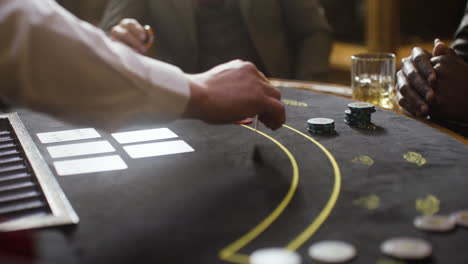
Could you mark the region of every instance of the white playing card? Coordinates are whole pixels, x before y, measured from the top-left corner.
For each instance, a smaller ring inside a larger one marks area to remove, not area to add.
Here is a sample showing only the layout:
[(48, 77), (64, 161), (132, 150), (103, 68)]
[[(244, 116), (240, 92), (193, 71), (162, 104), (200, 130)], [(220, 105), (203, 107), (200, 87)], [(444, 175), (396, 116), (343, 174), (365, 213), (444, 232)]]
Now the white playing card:
[(141, 142), (173, 138), (179, 137), (177, 135), (167, 128), (159, 128), (157, 129), (152, 129), (132, 131), (128, 132), (114, 133), (112, 135), (120, 144), (124, 144)]
[(55, 132), (39, 133), (37, 135), (40, 141), (44, 144), (61, 142), (68, 141), (88, 139), (101, 137), (99, 133), (93, 128), (87, 128), (83, 129), (79, 129), (60, 131)]
[(157, 140), (172, 138), (176, 138), (178, 136), (168, 128), (154, 128), (156, 129), (151, 129), (139, 130), (127, 132), (115, 133), (111, 135), (121, 144), (125, 144)]
[(94, 142), (80, 143), (55, 146), (48, 147), (47, 149), (49, 153), (52, 158), (60, 158), (76, 156), (96, 154), (114, 152), (115, 150), (113, 146), (107, 141), (98, 141)]
[(127, 146), (123, 147), (130, 157), (134, 159), (140, 158), (157, 156), (174, 154), (192, 152), (195, 150), (190, 146), (183, 140), (177, 140), (175, 141), (171, 141), (154, 143), (142, 144)]
[(83, 174), (88, 173), (110, 171), (127, 169), (128, 168), (126, 164), (119, 155), (108, 156), (91, 158), (78, 159), (54, 162), (54, 166), (59, 176), (63, 176), (77, 174)]

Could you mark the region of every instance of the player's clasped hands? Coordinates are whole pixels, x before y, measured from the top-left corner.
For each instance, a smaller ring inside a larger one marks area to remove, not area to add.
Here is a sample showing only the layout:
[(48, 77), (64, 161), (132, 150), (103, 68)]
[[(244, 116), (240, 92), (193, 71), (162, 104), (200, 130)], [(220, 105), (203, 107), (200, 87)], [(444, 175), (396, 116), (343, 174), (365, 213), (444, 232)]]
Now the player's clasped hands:
[(279, 90), (271, 85), (263, 74), (251, 63), (239, 60), (236, 60), (220, 65), (204, 73), (199, 74), (189, 75), (192, 95), (183, 117), (200, 119), (206, 122), (215, 124), (230, 123), (254, 116), (258, 114), (259, 120), (272, 129), (278, 129), (285, 121), (285, 108), (281, 101), (281, 94)]
[(466, 88), (468, 81), (468, 66), (461, 57), (457, 56), (453, 50), (436, 38), (432, 53), (421, 48), (414, 48), (411, 55), (403, 60), (402, 68), (397, 74), (397, 79), (396, 92), (400, 105), (413, 114), (417, 116), (422, 117), (429, 115), (436, 118), (460, 121), (468, 121), (468, 105), (466, 101), (468, 98), (468, 92)]
[(146, 53), (153, 43), (153, 39), (148, 37), (145, 28), (135, 19), (126, 18), (121, 20), (119, 24), (113, 27), (110, 31), (110, 35), (113, 40), (119, 41), (123, 43), (132, 48), (138, 52), (142, 54)]

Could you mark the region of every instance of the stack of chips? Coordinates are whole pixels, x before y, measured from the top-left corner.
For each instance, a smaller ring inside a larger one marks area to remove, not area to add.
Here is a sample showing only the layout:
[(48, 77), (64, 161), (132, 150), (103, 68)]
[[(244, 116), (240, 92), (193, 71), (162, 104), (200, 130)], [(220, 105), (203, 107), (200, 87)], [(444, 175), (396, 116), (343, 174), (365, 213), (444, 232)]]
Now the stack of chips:
[(376, 112), (375, 106), (371, 103), (357, 102), (352, 103), (348, 104), (349, 110), (345, 110), (346, 117), (345, 121), (348, 125), (353, 126), (358, 128), (367, 129), (374, 127), (371, 121), (371, 117), (372, 113)]
[(334, 119), (324, 118), (312, 118), (307, 121), (308, 125), (308, 130), (310, 133), (317, 134), (331, 134), (335, 133)]

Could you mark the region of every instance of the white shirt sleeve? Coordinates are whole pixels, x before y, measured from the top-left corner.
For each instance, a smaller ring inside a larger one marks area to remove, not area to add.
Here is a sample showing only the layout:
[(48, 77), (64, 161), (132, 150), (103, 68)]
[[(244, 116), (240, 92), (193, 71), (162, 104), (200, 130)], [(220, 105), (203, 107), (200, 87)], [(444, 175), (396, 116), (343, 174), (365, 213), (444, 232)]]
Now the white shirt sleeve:
[(190, 96), (190, 90), (187, 76), (177, 67), (139, 55), (126, 46), (111, 40), (100, 30), (89, 24), (78, 19), (51, 0), (0, 0), (0, 97), (8, 103), (47, 113), (61, 119), (83, 125), (89, 125), (103, 128), (112, 129), (133, 123), (165, 122), (179, 117), (184, 111)]

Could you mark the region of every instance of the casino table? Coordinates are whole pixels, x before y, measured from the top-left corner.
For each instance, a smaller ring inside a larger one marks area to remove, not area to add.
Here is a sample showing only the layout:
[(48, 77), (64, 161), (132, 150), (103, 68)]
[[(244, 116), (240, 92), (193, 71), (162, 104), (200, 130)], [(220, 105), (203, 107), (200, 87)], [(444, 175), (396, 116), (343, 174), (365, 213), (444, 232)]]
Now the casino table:
[[(287, 114), (287, 123), (277, 131), (272, 131), (259, 124), (257, 131), (252, 125), (209, 125), (199, 121), (183, 120), (167, 124), (125, 128), (121, 131), (167, 127), (193, 148), (193, 152), (171, 155), (132, 159), (109, 133), (99, 131), (103, 138), (111, 143), (129, 167), (125, 170), (56, 177), (80, 219), (79, 225), (36, 231), (40, 263), (247, 263), (249, 255), (256, 249), (270, 247), (284, 247), (299, 252), (308, 264), (307, 249), (312, 243), (324, 240), (339, 240), (349, 242), (357, 248), (358, 256), (350, 263), (414, 263), (389, 258), (380, 253), (379, 246), (386, 239), (399, 236), (421, 238), (431, 243), (434, 249), (432, 257), (415, 263), (468, 263), (468, 229), (458, 227), (450, 233), (434, 233), (421, 231), (413, 227), (413, 217), (423, 214), (447, 214), (468, 208), (468, 147), (448, 134), (409, 117), (379, 108), (372, 116), (376, 130), (362, 130), (348, 126), (343, 120), (349, 99), (304, 90), (281, 87)], [(36, 113), (19, 110), (19, 116), (54, 174), (53, 160), (35, 134), (76, 128)], [(335, 120), (336, 135), (314, 135), (307, 132), (307, 120), (314, 117), (327, 117)]]

